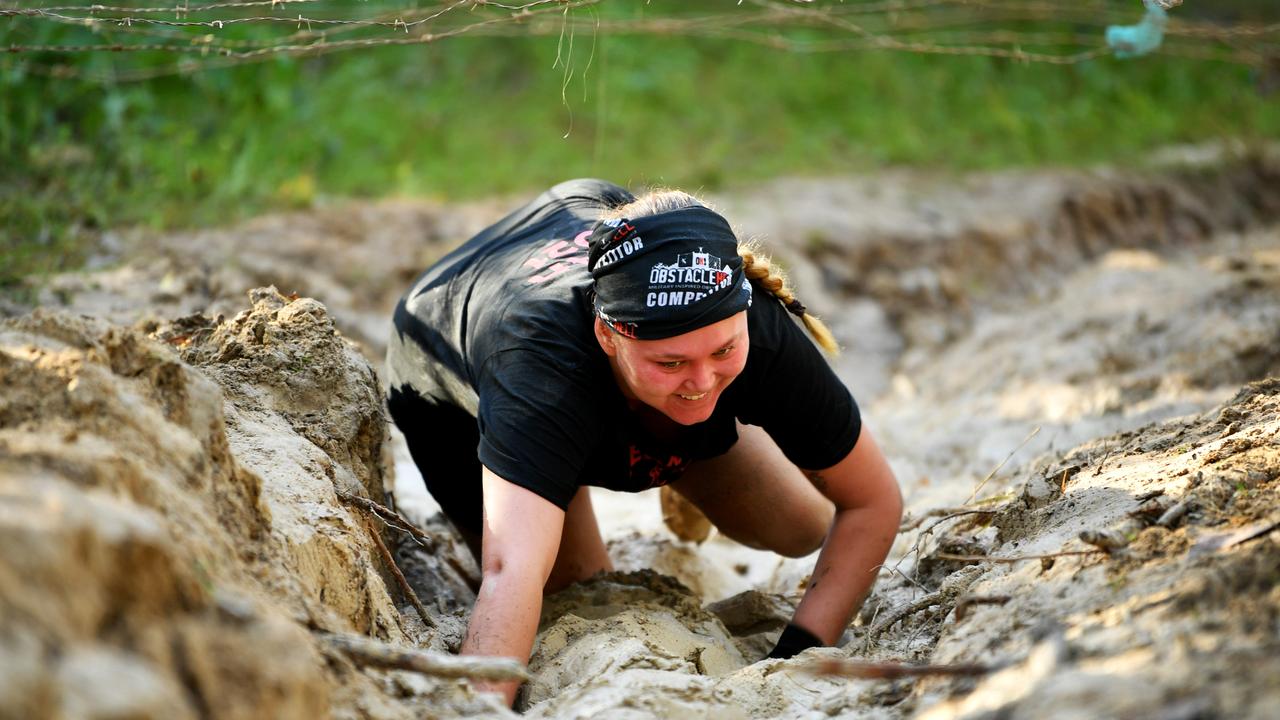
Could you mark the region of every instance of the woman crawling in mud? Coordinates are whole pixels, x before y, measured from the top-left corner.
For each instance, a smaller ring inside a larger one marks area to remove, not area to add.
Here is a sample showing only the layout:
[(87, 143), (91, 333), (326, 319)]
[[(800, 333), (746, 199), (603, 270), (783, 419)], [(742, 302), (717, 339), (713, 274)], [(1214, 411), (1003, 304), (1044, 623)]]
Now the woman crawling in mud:
[[(473, 238), (420, 276), (396, 308), (389, 357), (389, 407), (434, 498), (480, 560), (483, 578), (461, 653), (529, 659), (544, 594), (611, 568), (586, 486), (634, 492), (668, 484), (700, 509), (724, 535), (746, 545), (798, 558), (822, 547), (810, 582), (794, 616), (769, 656), (786, 659), (807, 648), (836, 643), (868, 592), (896, 534), (903, 504), (889, 465), (861, 421), (856, 402), (791, 315), (800, 318), (820, 345), (835, 350), (829, 331), (798, 302), (765, 259), (741, 243), (725, 219), (685, 192), (661, 191), (637, 199), (621, 187), (597, 180), (575, 180), (558, 185)], [(517, 687), (508, 683), (490, 687), (512, 701)]]

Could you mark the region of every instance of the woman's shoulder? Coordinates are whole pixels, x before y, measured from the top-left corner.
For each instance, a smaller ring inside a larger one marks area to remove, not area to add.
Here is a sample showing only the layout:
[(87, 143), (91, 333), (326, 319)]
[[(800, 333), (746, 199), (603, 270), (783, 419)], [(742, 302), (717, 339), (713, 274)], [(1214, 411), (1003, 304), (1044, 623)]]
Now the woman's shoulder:
[(509, 381), (513, 376), (530, 377), (543, 384), (572, 385), (590, 388), (609, 379), (607, 361), (593, 356), (584, 345), (575, 338), (563, 337), (543, 337), (539, 338), (513, 338), (486, 356), (480, 367), (481, 375), (493, 377), (501, 381)]
[(748, 311), (748, 328), (753, 353), (757, 350), (770, 353), (780, 351), (797, 338), (807, 337), (800, 323), (791, 316), (776, 298), (758, 288), (753, 288), (754, 296), (752, 304)]

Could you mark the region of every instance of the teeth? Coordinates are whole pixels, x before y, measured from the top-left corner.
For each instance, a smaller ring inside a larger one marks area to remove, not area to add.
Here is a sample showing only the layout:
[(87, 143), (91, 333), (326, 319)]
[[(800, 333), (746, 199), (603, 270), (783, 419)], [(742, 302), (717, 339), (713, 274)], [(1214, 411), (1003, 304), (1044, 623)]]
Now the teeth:
[(704, 397), (708, 393), (704, 392), (696, 395), (677, 394), (682, 398), (688, 400), (698, 400)]

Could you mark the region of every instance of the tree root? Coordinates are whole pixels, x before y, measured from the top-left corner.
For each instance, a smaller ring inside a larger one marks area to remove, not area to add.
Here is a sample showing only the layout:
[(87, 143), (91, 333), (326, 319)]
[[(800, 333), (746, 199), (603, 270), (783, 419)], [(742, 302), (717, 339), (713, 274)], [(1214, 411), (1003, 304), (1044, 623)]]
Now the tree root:
[(469, 656), (454, 656), (398, 647), (362, 636), (339, 634), (326, 634), (321, 637), (328, 645), (346, 655), (359, 665), (391, 669), (406, 670), (442, 678), (471, 678), (496, 681), (519, 680), (529, 680), (528, 670), (514, 658), (504, 658)]
[(869, 630), (864, 641), (864, 650), (875, 644), (881, 635), (900, 620), (935, 605), (944, 606), (953, 604), (987, 569), (976, 565), (962, 568), (945, 579), (938, 590), (892, 610), (874, 626)]
[(943, 676), (975, 676), (988, 673), (997, 668), (991, 666), (975, 664), (923, 665), (914, 665), (898, 663), (874, 663), (832, 659), (824, 659), (801, 666), (803, 671), (816, 675), (834, 676), (861, 679), (896, 679), (904, 677)]

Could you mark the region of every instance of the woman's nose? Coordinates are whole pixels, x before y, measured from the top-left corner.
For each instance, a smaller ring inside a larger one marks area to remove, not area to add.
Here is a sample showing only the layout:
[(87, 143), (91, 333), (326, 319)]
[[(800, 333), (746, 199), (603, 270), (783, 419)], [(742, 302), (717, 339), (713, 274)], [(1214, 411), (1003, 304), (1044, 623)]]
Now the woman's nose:
[(695, 363), (690, 366), (690, 374), (687, 379), (687, 382), (695, 392), (706, 392), (714, 388), (715, 382), (715, 375), (714, 368), (708, 363)]

